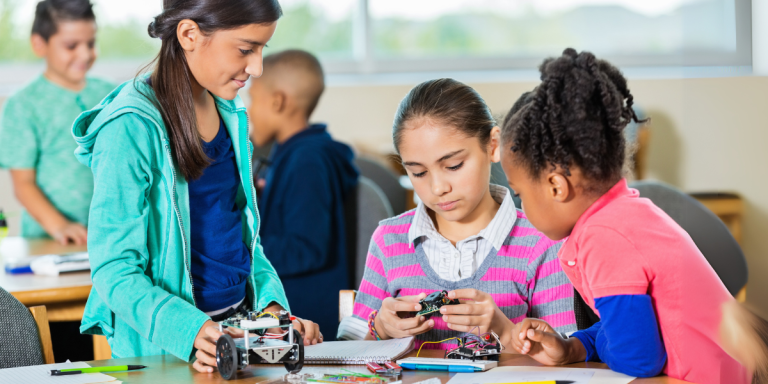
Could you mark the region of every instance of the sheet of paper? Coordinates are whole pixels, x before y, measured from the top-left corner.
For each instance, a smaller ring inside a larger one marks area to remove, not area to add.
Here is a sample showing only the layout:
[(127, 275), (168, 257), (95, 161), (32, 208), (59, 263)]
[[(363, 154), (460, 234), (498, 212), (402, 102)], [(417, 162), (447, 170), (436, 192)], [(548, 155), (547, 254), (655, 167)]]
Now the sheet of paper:
[[(500, 376), (488, 377), (496, 380), (501, 376), (509, 379), (523, 377), (517, 375), (524, 374), (546, 374), (543, 380), (574, 380), (579, 377), (563, 379), (558, 376), (554, 376), (557, 372), (566, 373), (570, 372), (583, 373), (589, 372), (590, 378), (584, 383), (593, 384), (628, 384), (636, 378), (606, 369), (570, 368), (546, 367), (505, 366), (496, 368), (482, 374), (487, 374), (492, 373)], [(475, 383), (488, 384), (516, 382), (513, 380), (505, 381), (484, 381)], [(458, 374), (455, 376), (462, 375), (468, 375), (466, 374)], [(451, 380), (450, 384), (456, 384)]]
[(546, 371), (542, 371), (530, 369), (534, 367), (514, 367), (517, 368), (528, 368), (519, 370), (499, 370), (507, 367), (502, 367), (479, 373), (457, 373), (447, 384), (494, 384), (543, 381), (553, 380), (557, 381), (562, 380), (567, 381), (571, 381), (575, 384), (590, 384), (590, 380), (594, 374), (594, 370), (584, 369), (550, 368)]
[(50, 383), (65, 384), (84, 384), (103, 383), (108, 382), (115, 383), (116, 378), (99, 373), (58, 376), (50, 376), (50, 370), (74, 368), (89, 368), (89, 364), (82, 362), (76, 362), (74, 363), (66, 363), (43, 365), (14, 368), (0, 369), (0, 383), (25, 383), (46, 384)]

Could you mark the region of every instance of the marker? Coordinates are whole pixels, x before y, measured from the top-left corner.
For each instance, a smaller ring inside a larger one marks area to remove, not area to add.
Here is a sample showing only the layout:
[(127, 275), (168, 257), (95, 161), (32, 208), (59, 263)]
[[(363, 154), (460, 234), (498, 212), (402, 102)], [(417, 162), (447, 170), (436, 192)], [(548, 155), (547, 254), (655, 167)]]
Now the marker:
[(55, 370), (50, 370), (50, 375), (55, 376), (68, 375), (86, 373), (108, 372), (112, 372), (127, 371), (136, 370), (146, 368), (146, 366), (140, 365), (121, 365), (119, 366), (96, 367), (84, 368), (78, 368)]
[(471, 366), (451, 365), (430, 365), (422, 364), (400, 363), (401, 367), (408, 369), (417, 370), (437, 371), (460, 372), (466, 373), (469, 372), (476, 372), (481, 371), (483, 369)]

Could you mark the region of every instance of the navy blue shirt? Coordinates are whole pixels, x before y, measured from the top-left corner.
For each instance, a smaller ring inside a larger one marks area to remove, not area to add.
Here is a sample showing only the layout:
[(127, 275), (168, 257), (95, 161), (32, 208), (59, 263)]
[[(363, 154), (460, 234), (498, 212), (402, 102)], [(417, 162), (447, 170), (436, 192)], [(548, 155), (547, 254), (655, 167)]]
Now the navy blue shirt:
[(264, 253), (276, 270), (283, 284), (292, 313), (298, 316), (308, 318), (317, 323), (326, 341), (334, 340), (338, 323), (338, 292), (342, 289), (350, 289), (354, 287), (348, 267), (349, 260), (354, 260), (354, 255), (347, 255), (344, 203), (357, 184), (358, 172), (353, 163), (354, 154), (348, 145), (334, 141), (327, 131), (325, 124), (314, 124), (280, 144), (274, 146), (270, 157), (271, 163), (266, 174), (266, 185), (259, 197), (258, 206), (262, 221), (260, 231)]
[(241, 183), (231, 139), (222, 120), (218, 132), (211, 142), (202, 142), (204, 152), (212, 161), (199, 179), (188, 183), (191, 227), (191, 270), (194, 287), (193, 291), (197, 307), (204, 312), (214, 311), (236, 304), (245, 297), (247, 279), (250, 273), (250, 253), (242, 238), (241, 210), (236, 203), (236, 197)]

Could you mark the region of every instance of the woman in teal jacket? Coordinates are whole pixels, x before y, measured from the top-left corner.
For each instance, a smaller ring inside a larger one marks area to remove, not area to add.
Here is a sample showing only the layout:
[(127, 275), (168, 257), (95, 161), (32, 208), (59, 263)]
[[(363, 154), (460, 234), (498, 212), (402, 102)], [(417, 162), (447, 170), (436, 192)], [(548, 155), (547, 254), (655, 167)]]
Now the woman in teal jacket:
[[(75, 156), (93, 170), (94, 194), (90, 212), (89, 250), (94, 288), (87, 303), (81, 327), (82, 333), (106, 335), (115, 358), (170, 353), (188, 362), (195, 358), (194, 367), (201, 372), (213, 372), (216, 340), (220, 334), (213, 320), (246, 309), (275, 311), (289, 308), (280, 280), (263, 253), (258, 236), (259, 218), (255, 200), (246, 110), (236, 93), (250, 76), (261, 76), (262, 49), (274, 32), (281, 10), (276, 0), (164, 0), (164, 10), (149, 27), (149, 34), (163, 40), (153, 73), (122, 84), (93, 109), (82, 114), (73, 125), (73, 134), (79, 146)], [(323, 340), (314, 322), (299, 319), (293, 324), (304, 336), (306, 345)], [(209, 207), (196, 203), (213, 201)], [(216, 205), (227, 200), (231, 206)]]

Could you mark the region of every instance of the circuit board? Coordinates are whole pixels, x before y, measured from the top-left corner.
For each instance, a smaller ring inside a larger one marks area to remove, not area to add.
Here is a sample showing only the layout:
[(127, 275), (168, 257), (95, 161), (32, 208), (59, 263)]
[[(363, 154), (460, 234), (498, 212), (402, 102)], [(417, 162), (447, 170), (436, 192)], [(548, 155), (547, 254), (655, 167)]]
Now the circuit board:
[(225, 327), (232, 327), (238, 329), (250, 331), (259, 330), (263, 330), (273, 328), (286, 328), (290, 326), (294, 318), (288, 312), (284, 311), (276, 312), (277, 313), (252, 311), (245, 314), (238, 314), (219, 323)]
[(417, 316), (423, 316), (430, 317), (434, 313), (438, 312), (442, 306), (459, 304), (460, 302), (457, 300), (448, 298), (448, 292), (444, 290), (440, 291), (434, 292), (424, 298), (420, 300), (419, 304), (422, 306), (422, 310), (417, 312)]

